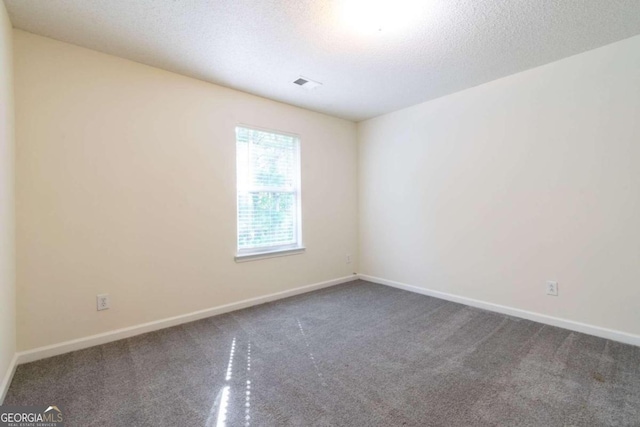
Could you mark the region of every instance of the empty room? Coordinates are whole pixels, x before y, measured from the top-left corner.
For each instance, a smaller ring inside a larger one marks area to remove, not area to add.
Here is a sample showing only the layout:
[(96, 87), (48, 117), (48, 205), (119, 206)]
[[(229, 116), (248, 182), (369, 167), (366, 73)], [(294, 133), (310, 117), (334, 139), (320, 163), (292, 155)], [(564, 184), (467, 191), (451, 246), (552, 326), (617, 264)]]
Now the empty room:
[(559, 426), (640, 426), (640, 0), (0, 0), (0, 427), (149, 426), (255, 427), (270, 426)]

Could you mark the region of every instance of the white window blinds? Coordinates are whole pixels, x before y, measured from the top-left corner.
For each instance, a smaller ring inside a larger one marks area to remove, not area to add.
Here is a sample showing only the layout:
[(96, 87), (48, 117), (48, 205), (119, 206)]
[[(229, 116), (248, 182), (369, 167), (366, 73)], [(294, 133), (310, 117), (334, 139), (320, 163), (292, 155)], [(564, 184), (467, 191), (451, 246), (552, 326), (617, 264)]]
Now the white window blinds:
[(237, 158), (237, 197), (238, 253), (256, 253), (296, 248), (301, 246), (300, 231), (300, 196), (299, 137), (275, 133), (243, 127), (236, 127)]

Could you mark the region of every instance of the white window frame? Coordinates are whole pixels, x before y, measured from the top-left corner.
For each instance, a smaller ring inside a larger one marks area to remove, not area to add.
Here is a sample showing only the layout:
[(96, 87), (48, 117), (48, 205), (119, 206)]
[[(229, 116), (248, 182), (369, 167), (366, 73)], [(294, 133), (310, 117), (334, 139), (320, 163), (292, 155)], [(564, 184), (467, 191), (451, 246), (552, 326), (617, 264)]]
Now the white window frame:
[[(254, 126), (242, 124), (238, 124), (235, 128), (235, 140), (236, 148), (235, 152), (236, 168), (236, 251), (235, 262), (242, 262), (284, 256), (300, 254), (305, 252), (305, 248), (302, 241), (302, 217), (301, 176), (301, 139), (299, 135), (282, 131), (262, 128)], [(297, 173), (294, 182), (295, 184), (294, 189), (285, 189), (277, 187), (259, 186), (252, 186), (248, 188), (240, 188), (237, 175), (238, 137), (237, 137), (239, 129), (246, 129), (295, 138), (297, 141), (297, 149), (295, 155), (295, 161), (294, 168)], [(296, 210), (295, 214), (296, 225), (294, 229), (295, 237), (295, 243), (283, 245), (275, 245), (256, 248), (240, 249), (238, 245), (239, 241), (240, 224), (239, 207), (238, 199), (240, 194), (246, 192), (268, 192), (291, 193), (295, 194), (295, 202)]]

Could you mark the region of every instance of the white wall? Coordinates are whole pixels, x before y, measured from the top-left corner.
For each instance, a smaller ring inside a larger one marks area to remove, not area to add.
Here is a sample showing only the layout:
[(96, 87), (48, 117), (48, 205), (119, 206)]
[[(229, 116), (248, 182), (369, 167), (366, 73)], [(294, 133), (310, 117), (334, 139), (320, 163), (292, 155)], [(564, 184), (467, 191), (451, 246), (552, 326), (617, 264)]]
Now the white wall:
[(13, 92), (12, 28), (3, 2), (0, 2), (0, 404), (3, 399), (4, 385), (10, 375), (9, 368), (16, 349), (15, 294), (15, 255), (14, 232), (14, 131)]
[[(357, 162), (356, 124), (242, 93), (86, 49), (15, 30), (16, 159), (18, 311), (18, 346), (21, 351), (333, 279), (351, 275), (357, 266), (345, 264), (345, 253), (357, 254)], [(236, 264), (234, 260), (236, 240), (235, 193), (235, 125), (242, 123), (301, 135), (302, 166), (303, 236), (307, 251), (300, 255)], [(94, 301), (97, 293), (110, 293), (112, 309), (97, 313)]]
[[(633, 334), (640, 334), (640, 103), (640, 40), (639, 36), (458, 93), (359, 123), (360, 273), (376, 277)], [(559, 297), (545, 296), (545, 280), (559, 280)]]

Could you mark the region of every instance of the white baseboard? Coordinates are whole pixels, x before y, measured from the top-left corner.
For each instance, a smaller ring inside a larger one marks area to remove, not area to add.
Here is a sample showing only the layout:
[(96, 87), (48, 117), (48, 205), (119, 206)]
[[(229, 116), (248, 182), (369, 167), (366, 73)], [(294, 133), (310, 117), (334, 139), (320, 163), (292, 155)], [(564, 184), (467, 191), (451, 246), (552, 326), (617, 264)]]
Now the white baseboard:
[(17, 363), (22, 364), (110, 342), (190, 322), (209, 317), (285, 298), (348, 282), (357, 279), (356, 274), (340, 278), (300, 287), (228, 304), (168, 318), (81, 338), (17, 353)]
[(637, 346), (640, 346), (640, 336), (628, 333), (596, 326), (524, 310), (478, 300), (457, 295), (427, 289), (377, 277), (359, 274), (360, 279), (375, 283), (389, 286), (420, 294), (454, 302), (495, 312), (525, 319), (603, 338)]
[(2, 380), (0, 383), (0, 405), (2, 405), (5, 397), (10, 385), (14, 375), (18, 362), (18, 357), (17, 353), (14, 355)]

